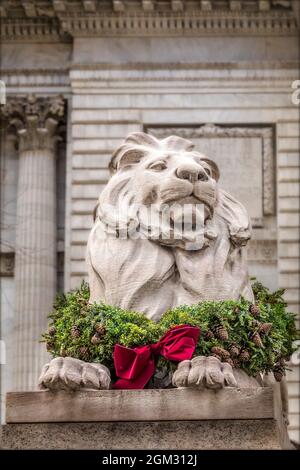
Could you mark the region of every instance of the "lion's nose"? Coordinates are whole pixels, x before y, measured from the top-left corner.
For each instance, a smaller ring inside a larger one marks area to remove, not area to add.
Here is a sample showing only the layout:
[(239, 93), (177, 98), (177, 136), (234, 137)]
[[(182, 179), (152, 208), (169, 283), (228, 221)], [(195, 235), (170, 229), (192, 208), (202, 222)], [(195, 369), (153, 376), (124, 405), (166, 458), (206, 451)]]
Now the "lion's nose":
[(182, 165), (177, 168), (176, 172), (176, 176), (181, 179), (189, 180), (191, 183), (198, 181), (198, 180), (205, 181), (209, 178), (208, 177), (205, 171), (202, 167), (198, 166), (186, 165)]

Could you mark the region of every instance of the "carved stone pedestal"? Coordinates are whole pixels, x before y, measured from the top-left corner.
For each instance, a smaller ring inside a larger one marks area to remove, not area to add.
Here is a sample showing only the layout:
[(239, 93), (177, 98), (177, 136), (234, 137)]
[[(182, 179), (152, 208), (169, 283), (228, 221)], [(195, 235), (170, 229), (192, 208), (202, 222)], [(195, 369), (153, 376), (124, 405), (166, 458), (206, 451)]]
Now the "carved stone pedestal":
[(278, 386), (249, 389), (226, 388), (219, 391), (207, 390), (200, 391), (191, 389), (83, 391), (74, 393), (60, 392), (37, 392), (9, 393), (7, 397), (7, 424), (2, 427), (1, 447), (7, 449), (193, 449), (274, 449), (291, 448), (285, 426), (282, 421)]

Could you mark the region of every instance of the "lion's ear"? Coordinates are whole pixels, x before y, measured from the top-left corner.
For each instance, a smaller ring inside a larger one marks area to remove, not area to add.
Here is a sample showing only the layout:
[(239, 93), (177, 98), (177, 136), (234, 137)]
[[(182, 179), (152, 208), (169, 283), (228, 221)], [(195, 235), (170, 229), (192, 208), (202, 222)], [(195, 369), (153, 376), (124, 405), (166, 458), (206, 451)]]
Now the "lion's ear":
[(220, 172), (218, 167), (216, 163), (213, 161), (209, 159), (205, 158), (201, 158), (201, 160), (209, 165), (211, 170), (213, 179), (214, 179), (217, 181), (219, 180), (220, 176)]
[(114, 153), (111, 159), (109, 166), (110, 169), (113, 173), (120, 169), (137, 163), (143, 158), (145, 154), (145, 150), (136, 146), (127, 144), (122, 144)]
[(194, 148), (194, 144), (190, 141), (184, 138), (178, 136), (172, 135), (162, 140), (162, 145), (168, 149), (175, 151), (186, 151), (186, 152), (190, 151)]
[(134, 132), (129, 135), (121, 146), (117, 148), (112, 157), (109, 166), (110, 169), (113, 173), (122, 168), (130, 166), (139, 162), (145, 155), (148, 151), (154, 148), (159, 148), (159, 141), (154, 137), (148, 134), (141, 132)]
[(125, 141), (125, 143), (130, 144), (155, 148), (159, 148), (159, 141), (153, 136), (149, 134), (147, 134), (143, 132), (134, 132), (130, 134), (129, 134)]

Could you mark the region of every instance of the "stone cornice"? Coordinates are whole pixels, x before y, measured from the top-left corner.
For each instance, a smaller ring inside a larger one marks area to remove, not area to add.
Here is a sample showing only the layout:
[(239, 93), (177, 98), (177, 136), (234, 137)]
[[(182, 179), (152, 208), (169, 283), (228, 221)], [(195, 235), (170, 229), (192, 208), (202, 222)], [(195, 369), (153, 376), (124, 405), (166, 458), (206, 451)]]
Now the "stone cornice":
[(142, 13), (130, 13), (120, 16), (115, 14), (94, 16), (78, 15), (70, 14), (65, 16), (61, 23), (62, 31), (75, 37), (90, 36), (179, 36), (186, 36), (191, 37), (229, 34), (236, 35), (286, 35), (295, 34), (297, 30), (296, 20), (291, 12), (283, 14), (276, 12), (266, 14), (254, 13), (241, 14), (241, 12), (210, 12), (194, 11), (193, 13), (187, 12), (157, 13), (146, 14)]
[(267, 73), (271, 70), (282, 70), (280, 69), (294, 70), (298, 71), (298, 62), (290, 61), (271, 61), (267, 62), (267, 67), (262, 65), (262, 63), (257, 61), (216, 62), (184, 62), (180, 63), (176, 62), (146, 62), (107, 63), (103, 62), (90, 64), (73, 63), (70, 69), (72, 75), (72, 71), (96, 72), (100, 73), (105, 70), (114, 70), (122, 73), (125, 70), (133, 70), (142, 71), (147, 70), (151, 71), (164, 70), (193, 70), (214, 71), (220, 72), (222, 74), (224, 70), (227, 76), (228, 74), (228, 70), (248, 70), (249, 68), (252, 70), (260, 70)]
[(97, 36), (194, 36), (227, 35), (292, 35), (297, 33), (297, 20), (290, 1), (266, 0), (245, 0), (165, 1), (108, 1), (100, 2), (75, 0), (71, 2), (60, 0), (39, 0), (26, 2), (19, 0), (12, 2), (5, 0), (1, 4), (0, 13), (2, 20), (1, 35), (3, 40), (49, 40), (70, 41), (74, 37)]

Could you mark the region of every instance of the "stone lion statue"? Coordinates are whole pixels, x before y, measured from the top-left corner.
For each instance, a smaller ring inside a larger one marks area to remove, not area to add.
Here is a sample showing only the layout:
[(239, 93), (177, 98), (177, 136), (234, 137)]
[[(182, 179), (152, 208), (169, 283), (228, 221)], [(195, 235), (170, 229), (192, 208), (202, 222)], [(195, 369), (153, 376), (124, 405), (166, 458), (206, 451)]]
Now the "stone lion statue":
[[(134, 133), (129, 136), (113, 155), (110, 166), (113, 174), (100, 196), (93, 228), (89, 236), (87, 257), (91, 295), (91, 302), (103, 300), (109, 304), (141, 312), (156, 321), (169, 308), (184, 304), (192, 304), (204, 300), (238, 299), (242, 295), (252, 301), (253, 295), (250, 285), (244, 248), (250, 237), (250, 223), (246, 208), (218, 186), (219, 172), (217, 165), (206, 157), (193, 149), (193, 144), (188, 140), (174, 136), (161, 140), (145, 133)], [(198, 215), (201, 223), (194, 230), (193, 219)], [(183, 217), (192, 219), (181, 231)], [(164, 216), (168, 207), (173, 208), (168, 218)]]
[[(100, 196), (95, 212), (94, 225), (90, 233), (87, 249), (87, 258), (91, 302), (104, 302), (127, 309), (138, 311), (157, 321), (165, 311), (179, 305), (196, 303), (202, 300), (216, 300), (237, 299), (242, 296), (252, 301), (253, 295), (248, 274), (245, 247), (251, 235), (250, 221), (246, 210), (240, 202), (219, 187), (219, 171), (217, 165), (206, 156), (196, 151), (191, 141), (175, 136), (159, 140), (145, 133), (132, 133), (113, 154), (110, 165), (112, 176)], [(179, 387), (184, 386), (218, 388), (225, 386), (257, 387), (262, 381), (247, 376), (244, 372), (219, 361), (216, 357), (196, 357), (189, 361), (181, 362), (173, 376), (173, 385)], [(110, 387), (110, 375), (106, 367), (96, 364), (88, 364), (74, 358), (56, 358), (46, 365), (41, 375), (40, 384), (42, 388), (55, 389), (59, 388), (72, 389), (83, 387), (97, 389)], [(188, 224), (182, 223), (186, 217)]]

